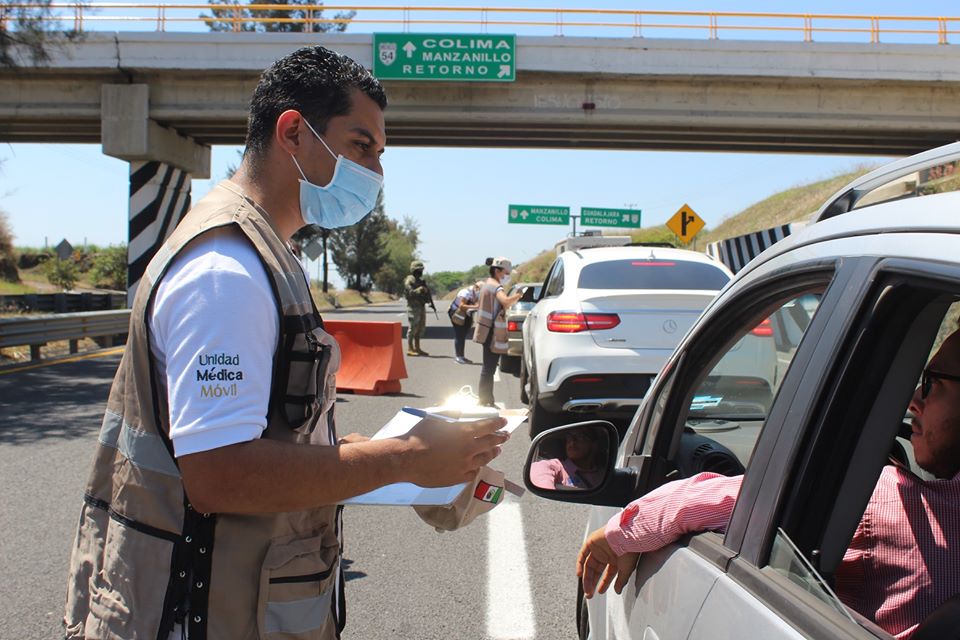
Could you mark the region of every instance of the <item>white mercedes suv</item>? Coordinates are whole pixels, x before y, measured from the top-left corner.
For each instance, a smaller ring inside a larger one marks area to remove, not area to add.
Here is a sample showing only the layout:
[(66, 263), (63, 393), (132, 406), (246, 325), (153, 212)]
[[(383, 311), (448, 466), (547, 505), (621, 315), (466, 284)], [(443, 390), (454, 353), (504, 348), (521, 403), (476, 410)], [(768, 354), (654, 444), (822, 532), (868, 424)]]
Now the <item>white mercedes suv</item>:
[(537, 301), (523, 325), (523, 354), (521, 362), (521, 398), (530, 405), (530, 437), (550, 427), (588, 417), (630, 418), (654, 378), (699, 314), (733, 276), (724, 265), (700, 253), (658, 246), (630, 246), (593, 248), (561, 253), (550, 269)]

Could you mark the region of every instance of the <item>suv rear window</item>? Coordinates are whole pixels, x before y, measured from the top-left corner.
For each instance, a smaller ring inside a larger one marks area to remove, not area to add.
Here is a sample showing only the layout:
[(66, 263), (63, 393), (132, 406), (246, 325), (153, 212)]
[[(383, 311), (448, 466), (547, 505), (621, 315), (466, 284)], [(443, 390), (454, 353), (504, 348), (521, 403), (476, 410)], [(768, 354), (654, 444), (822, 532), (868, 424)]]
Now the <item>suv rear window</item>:
[(693, 290), (719, 290), (728, 282), (729, 276), (717, 267), (704, 263), (674, 260), (624, 259), (596, 263), (585, 266), (580, 273), (578, 287), (582, 289), (670, 289)]

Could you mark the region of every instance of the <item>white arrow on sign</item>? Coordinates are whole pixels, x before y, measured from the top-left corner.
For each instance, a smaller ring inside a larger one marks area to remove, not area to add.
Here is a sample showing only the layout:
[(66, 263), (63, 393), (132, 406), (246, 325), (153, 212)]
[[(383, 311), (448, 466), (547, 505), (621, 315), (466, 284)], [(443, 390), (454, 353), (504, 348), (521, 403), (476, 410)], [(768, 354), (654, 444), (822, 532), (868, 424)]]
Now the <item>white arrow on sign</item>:
[(411, 42), (407, 42), (402, 48), (406, 53), (408, 58), (412, 58), (413, 52), (418, 48)]
[(525, 221), (529, 216), (529, 212), (525, 210), (523, 210), (524, 211), (521, 211), (520, 215)]
[(510, 66), (508, 65), (501, 65), (497, 77), (500, 78), (507, 76), (510, 74)]

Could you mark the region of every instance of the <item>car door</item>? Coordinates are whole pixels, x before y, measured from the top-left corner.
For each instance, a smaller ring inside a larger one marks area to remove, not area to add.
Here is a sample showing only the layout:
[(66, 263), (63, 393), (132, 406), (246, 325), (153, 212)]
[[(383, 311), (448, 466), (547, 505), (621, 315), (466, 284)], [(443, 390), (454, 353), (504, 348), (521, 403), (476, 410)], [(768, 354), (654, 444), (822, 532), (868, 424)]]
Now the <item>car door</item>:
[[(860, 558), (846, 559), (847, 549), (883, 468), (890, 463), (902, 419), (929, 354), (948, 335), (956, 330), (960, 295), (960, 266), (946, 261), (960, 255), (960, 239), (949, 237), (927, 242), (905, 235), (901, 241), (935, 254), (937, 244), (953, 246), (936, 260), (910, 258), (860, 259), (861, 286), (846, 297), (843, 312), (836, 312), (807, 369), (790, 409), (804, 427), (794, 432), (781, 432), (775, 441), (763, 434), (757, 448), (769, 452), (765, 474), (745, 482), (743, 491), (755, 495), (751, 511), (734, 514), (725, 541), (739, 550), (702, 605), (689, 638), (699, 640), (743, 637), (724, 623), (736, 607), (738, 619), (758, 637), (777, 637), (771, 625), (788, 626), (808, 638), (890, 639), (890, 633), (903, 634), (932, 611), (936, 604), (920, 598), (898, 609), (888, 601), (883, 607), (855, 610), (865, 588), (897, 592), (894, 585), (851, 583), (834, 579), (841, 565), (852, 566), (859, 577)], [(924, 556), (924, 591), (949, 596), (958, 590), (955, 571), (939, 550)], [(933, 519), (912, 507), (904, 524), (921, 539), (931, 527), (941, 528), (956, 540), (955, 522)], [(897, 582), (910, 582), (909, 563), (898, 568)], [(864, 582), (879, 574), (863, 573)], [(870, 549), (879, 558), (884, 549)], [(885, 238), (893, 248), (898, 240)]]
[(525, 356), (528, 371), (532, 371), (535, 356), (537, 339), (545, 331), (544, 324), (544, 319), (550, 308), (551, 301), (561, 294), (563, 290), (563, 259), (558, 257), (551, 267), (545, 280), (537, 303), (530, 311), (522, 328)]
[[(665, 482), (708, 470), (733, 475), (746, 468), (745, 478), (764, 475), (767, 454), (756, 456), (755, 447), (761, 434), (774, 439), (782, 430), (793, 428), (789, 410), (797, 390), (796, 381), (817, 348), (832, 313), (842, 299), (845, 283), (850, 282), (852, 266), (825, 261), (793, 265), (788, 257), (752, 278), (743, 279), (726, 291), (689, 334), (662, 371), (629, 431), (619, 464), (638, 469), (638, 496)], [(641, 557), (635, 577), (620, 596), (608, 591), (605, 603), (590, 604), (589, 615), (594, 638), (686, 638), (694, 627), (697, 613), (738, 553), (738, 546), (727, 542), (723, 533), (705, 532)], [(804, 301), (810, 309), (811, 296), (818, 301), (798, 345), (789, 354), (756, 349), (754, 362), (746, 362), (738, 346), (755, 328), (769, 322), (778, 312)], [(765, 617), (770, 638), (801, 638), (774, 616)], [(771, 359), (789, 360), (786, 375), (779, 380), (770, 378)], [(755, 496), (740, 494), (733, 513), (750, 513)], [(728, 355), (739, 361), (733, 369), (725, 361)], [(711, 452), (711, 456), (697, 457), (697, 450)], [(591, 525), (603, 517), (598, 510)]]

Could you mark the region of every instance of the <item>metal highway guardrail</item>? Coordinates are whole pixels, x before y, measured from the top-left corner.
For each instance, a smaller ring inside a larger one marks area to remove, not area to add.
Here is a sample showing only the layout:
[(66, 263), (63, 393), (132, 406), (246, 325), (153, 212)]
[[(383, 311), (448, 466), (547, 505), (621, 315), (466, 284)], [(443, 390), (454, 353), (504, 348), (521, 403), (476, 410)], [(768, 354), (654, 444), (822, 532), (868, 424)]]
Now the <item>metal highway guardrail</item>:
[(76, 353), (78, 349), (78, 341), (83, 338), (100, 338), (101, 347), (113, 346), (118, 336), (125, 336), (129, 329), (130, 309), (44, 315), (35, 315), (0, 318), (0, 347), (30, 346), (31, 360), (40, 360), (40, 346), (55, 341), (69, 341), (70, 353)]
[(27, 312), (60, 313), (121, 309), (126, 305), (127, 299), (126, 293), (97, 293), (85, 292), (83, 293), (25, 294), (5, 295), (0, 295), (0, 309), (14, 309)]
[[(879, 43), (883, 35), (896, 36), (896, 42), (949, 44), (949, 36), (960, 34), (960, 16), (928, 16), (746, 12), (523, 8), (416, 6), (233, 4), (224, 5), (115, 2), (57, 2), (43, 3), (51, 9), (52, 15), (41, 19), (73, 24), (74, 32), (96, 30), (96, 25), (143, 25), (151, 24), (160, 32), (185, 24), (209, 26), (217, 22), (217, 31), (281, 30), (267, 29), (263, 25), (306, 25), (305, 32), (316, 31), (311, 27), (323, 25), (334, 27), (377, 25), (410, 31), (411, 27), (448, 28), (476, 27), (485, 33), (489, 27), (528, 27), (554, 29), (554, 35), (586, 35), (576, 30), (583, 28), (611, 31), (618, 37), (629, 33), (638, 38), (659, 30), (705, 33), (710, 40), (719, 39), (721, 34), (738, 38), (761, 32), (802, 34), (803, 41), (812, 42), (818, 34), (833, 41), (863, 41), (834, 39), (837, 34), (869, 39), (870, 43)], [(7, 13), (0, 16), (15, 27), (17, 11), (36, 12), (37, 2), (6, 3)], [(356, 13), (352, 16), (339, 14), (325, 18), (322, 11)]]

